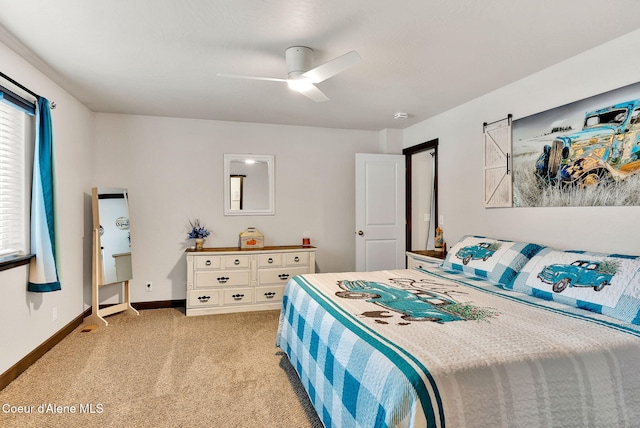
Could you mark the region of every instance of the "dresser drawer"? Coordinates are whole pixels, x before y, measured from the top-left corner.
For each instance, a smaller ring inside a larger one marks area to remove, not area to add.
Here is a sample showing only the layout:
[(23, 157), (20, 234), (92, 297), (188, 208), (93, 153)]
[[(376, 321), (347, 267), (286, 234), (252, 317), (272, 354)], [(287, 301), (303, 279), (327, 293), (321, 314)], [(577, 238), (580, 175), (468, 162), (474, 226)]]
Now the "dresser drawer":
[(256, 291), (256, 303), (271, 302), (277, 302), (282, 301), (283, 293), (284, 295), (285, 285), (272, 285), (267, 287), (257, 287), (255, 293)]
[(220, 269), (221, 265), (221, 257), (217, 256), (194, 256), (194, 263), (195, 269)]
[(299, 268), (291, 268), (269, 269), (264, 269), (258, 270), (258, 285), (272, 284), (285, 283), (291, 278), (296, 275), (308, 273), (308, 267), (301, 267)]
[(240, 286), (249, 285), (250, 281), (250, 271), (246, 270), (242, 271), (238, 270), (239, 271), (196, 271), (194, 275), (194, 284), (195, 288), (219, 287), (224, 286)]
[(244, 304), (249, 304), (253, 303), (253, 288), (235, 288), (233, 289), (227, 289), (223, 290), (223, 305)]
[(408, 269), (420, 269), (439, 266), (442, 264), (442, 260), (428, 259), (424, 259), (408, 258), (407, 261)]
[(257, 258), (258, 262), (258, 267), (261, 268), (276, 267), (283, 266), (283, 255), (276, 253), (274, 254), (259, 254)]
[(444, 255), (440, 256), (435, 256), (419, 254), (407, 252), (407, 265), (408, 269), (420, 269), (443, 265), (442, 264), (443, 262)]
[(194, 307), (217, 306), (220, 301), (220, 297), (219, 290), (197, 290), (189, 291), (187, 297), (187, 307)]
[(309, 266), (309, 252), (302, 252), (300, 253), (288, 253), (284, 256), (286, 256), (286, 266)]
[(250, 256), (246, 255), (229, 255), (223, 257), (223, 266), (220, 268), (227, 269), (234, 269), (236, 268), (241, 269), (245, 269), (249, 268), (250, 262)]

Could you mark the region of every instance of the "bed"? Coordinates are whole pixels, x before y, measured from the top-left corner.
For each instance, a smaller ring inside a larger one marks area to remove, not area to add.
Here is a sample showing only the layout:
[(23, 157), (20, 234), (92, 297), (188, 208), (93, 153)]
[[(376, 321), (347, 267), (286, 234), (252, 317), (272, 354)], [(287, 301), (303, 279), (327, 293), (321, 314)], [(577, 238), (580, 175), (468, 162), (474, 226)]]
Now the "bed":
[[(322, 423), (327, 427), (532, 427), (536, 426), (585, 427), (640, 426), (640, 325), (633, 320), (640, 319), (640, 285), (635, 290), (640, 259), (621, 255), (627, 282), (623, 293), (619, 281), (610, 281), (596, 292), (594, 287), (581, 287), (602, 299), (601, 292), (612, 290), (618, 297), (608, 297), (608, 306), (565, 295), (559, 297), (534, 287), (551, 287), (539, 273), (554, 265), (549, 257), (610, 260), (618, 255), (553, 251), (540, 246), (468, 236), (452, 248), (443, 265), (419, 270), (312, 274), (293, 277), (286, 287), (275, 344), (285, 352), (298, 374)], [(469, 258), (460, 250), (490, 241), (498, 244), (490, 257)]]

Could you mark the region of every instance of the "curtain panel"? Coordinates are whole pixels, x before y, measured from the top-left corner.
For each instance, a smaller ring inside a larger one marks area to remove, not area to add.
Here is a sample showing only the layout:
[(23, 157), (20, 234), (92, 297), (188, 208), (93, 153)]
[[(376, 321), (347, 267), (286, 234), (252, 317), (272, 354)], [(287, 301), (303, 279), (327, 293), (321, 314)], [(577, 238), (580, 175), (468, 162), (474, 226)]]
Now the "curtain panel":
[(28, 291), (37, 292), (47, 292), (56, 291), (61, 289), (56, 266), (54, 218), (54, 175), (53, 162), (54, 158), (52, 125), (49, 101), (43, 97), (39, 97), (36, 112), (36, 141), (34, 153), (34, 162), (32, 188), (31, 223), (31, 252), (36, 256), (31, 260), (28, 287)]

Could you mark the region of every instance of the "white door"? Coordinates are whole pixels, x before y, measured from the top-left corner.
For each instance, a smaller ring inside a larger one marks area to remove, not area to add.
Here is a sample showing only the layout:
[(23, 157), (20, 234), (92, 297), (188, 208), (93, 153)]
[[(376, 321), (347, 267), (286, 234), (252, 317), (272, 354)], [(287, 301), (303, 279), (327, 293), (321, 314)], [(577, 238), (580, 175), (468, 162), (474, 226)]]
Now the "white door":
[(355, 222), (356, 228), (355, 234), (356, 244), (356, 271), (369, 271), (405, 268), (405, 240), (406, 226), (405, 203), (405, 155), (356, 154), (356, 218)]

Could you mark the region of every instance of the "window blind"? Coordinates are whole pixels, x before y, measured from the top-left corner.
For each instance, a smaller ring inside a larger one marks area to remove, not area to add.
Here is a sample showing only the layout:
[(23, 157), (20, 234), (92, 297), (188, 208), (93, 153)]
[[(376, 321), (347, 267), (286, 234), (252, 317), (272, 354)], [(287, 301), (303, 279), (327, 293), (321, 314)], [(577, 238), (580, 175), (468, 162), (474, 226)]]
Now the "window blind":
[(26, 113), (4, 102), (0, 102), (0, 257), (27, 252), (28, 248), (27, 242), (28, 206), (27, 195), (31, 194), (27, 191), (26, 134)]

